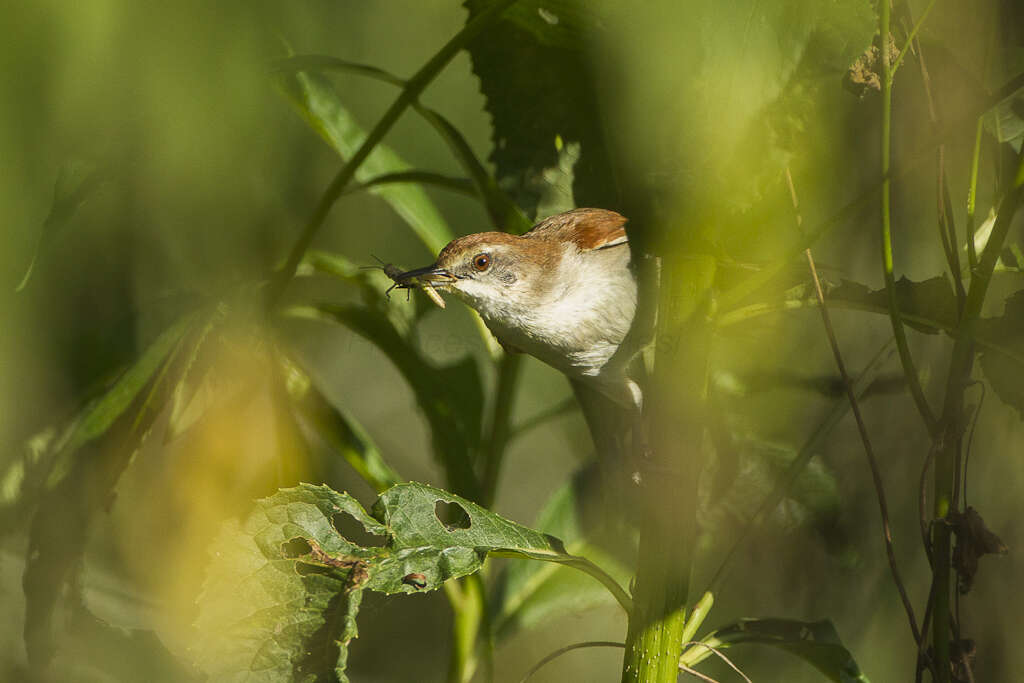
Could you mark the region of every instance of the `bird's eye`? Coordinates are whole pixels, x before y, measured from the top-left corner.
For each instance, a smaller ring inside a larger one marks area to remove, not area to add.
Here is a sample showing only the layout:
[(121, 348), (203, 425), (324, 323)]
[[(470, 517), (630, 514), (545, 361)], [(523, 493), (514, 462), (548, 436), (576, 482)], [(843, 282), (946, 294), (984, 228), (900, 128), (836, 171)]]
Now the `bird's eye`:
[(490, 256), (484, 252), (475, 256), (473, 260), (473, 265), (476, 270), (482, 272), (486, 270), (490, 266), (491, 260)]

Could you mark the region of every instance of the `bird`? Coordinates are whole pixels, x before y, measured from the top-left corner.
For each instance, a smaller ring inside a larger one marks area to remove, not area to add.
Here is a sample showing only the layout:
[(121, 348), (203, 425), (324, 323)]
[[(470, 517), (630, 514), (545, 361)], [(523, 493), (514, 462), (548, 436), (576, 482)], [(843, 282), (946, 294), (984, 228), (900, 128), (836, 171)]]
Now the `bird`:
[(614, 211), (597, 208), (578, 208), (543, 219), (522, 235), (493, 231), (471, 234), (452, 240), (439, 253), (434, 264), (394, 275), (397, 286), (436, 290), (452, 294), (476, 310), (505, 351), (527, 353), (635, 413), (642, 409), (643, 394), (639, 384), (630, 376), (631, 354), (617, 354), (631, 327), (637, 307), (638, 290), (626, 228), (627, 218)]

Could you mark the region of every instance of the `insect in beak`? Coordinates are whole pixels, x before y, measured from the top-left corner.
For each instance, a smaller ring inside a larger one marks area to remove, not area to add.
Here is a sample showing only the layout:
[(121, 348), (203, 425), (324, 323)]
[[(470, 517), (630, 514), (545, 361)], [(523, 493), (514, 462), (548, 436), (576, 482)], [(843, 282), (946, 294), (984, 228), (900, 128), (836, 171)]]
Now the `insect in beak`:
[(439, 308), (446, 308), (445, 303), (435, 287), (447, 285), (457, 279), (447, 271), (434, 265), (403, 272), (391, 263), (385, 263), (381, 267), (385, 274), (395, 283), (386, 293), (395, 288), (407, 289), (420, 288)]

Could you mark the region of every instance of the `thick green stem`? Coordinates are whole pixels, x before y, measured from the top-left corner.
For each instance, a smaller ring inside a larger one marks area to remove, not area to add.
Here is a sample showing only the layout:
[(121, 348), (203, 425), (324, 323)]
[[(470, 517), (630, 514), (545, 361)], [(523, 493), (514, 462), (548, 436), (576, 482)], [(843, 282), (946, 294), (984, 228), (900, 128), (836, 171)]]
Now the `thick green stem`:
[(267, 301), (270, 306), (278, 299), (294, 275), (299, 264), (334, 204), (354, 177), (356, 171), (408, 107), (417, 101), (418, 97), (448, 63), (474, 38), (500, 18), (500, 14), (517, 0), (499, 0), (470, 21), (406, 83), (402, 91), (368, 135), (361, 146), (337, 174), (323, 194), (299, 237), (291, 250), (284, 266), (276, 274), (267, 291)]
[(933, 646), (938, 683), (950, 683), (951, 602), (952, 578), (950, 555), (952, 529), (948, 524), (942, 522), (953, 508), (959, 483), (955, 476), (961, 451), (964, 392), (970, 380), (974, 354), (974, 335), (994, 269), (1016, 211), (1024, 196), (1024, 150), (1022, 150), (1014, 180), (1002, 200), (994, 226), (977, 266), (973, 270), (963, 316), (955, 334), (955, 341), (947, 384), (940, 431), (937, 437), (934, 489), (934, 516), (939, 522), (933, 526), (934, 607)]
[(643, 511), (634, 605), (630, 615), (622, 677), (623, 683), (673, 683), (677, 678), (684, 631), (696, 526), (696, 484), (700, 470), (710, 326), (706, 319), (716, 263), (710, 258), (671, 258), (663, 262), (654, 378), (645, 401), (647, 417), (650, 421), (652, 451), (640, 471)]

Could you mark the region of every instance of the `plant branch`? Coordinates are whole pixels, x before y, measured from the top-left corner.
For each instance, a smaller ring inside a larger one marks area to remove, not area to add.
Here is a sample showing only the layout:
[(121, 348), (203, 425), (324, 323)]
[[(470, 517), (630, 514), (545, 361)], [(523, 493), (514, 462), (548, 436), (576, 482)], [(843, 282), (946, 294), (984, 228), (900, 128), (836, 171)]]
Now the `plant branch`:
[(895, 286), (890, 208), (891, 198), (891, 124), (893, 71), (886, 43), (890, 32), (890, 8), (888, 0), (880, 2), (880, 33), (883, 46), (881, 50), (883, 67), (882, 90), (882, 160), (881, 226), (883, 270), (888, 294), (889, 314), (901, 362), (911, 395), (930, 434), (934, 434), (936, 429), (936, 419), (927, 401), (911, 354), (898, 304)]
[[(846, 369), (831, 320), (828, 308), (825, 303), (824, 293), (810, 247), (804, 251), (814, 285), (822, 320), (834, 359), (842, 380), (843, 386), (857, 425), (858, 431), (868, 460), (879, 505), (886, 551), (893, 579), (901, 598), (916, 643), (920, 644), (922, 640), (914, 612), (901, 577), (896, 560), (884, 487), (868, 433), (859, 406), (853, 383)], [(798, 229), (802, 223), (797, 196), (788, 167), (786, 174)]]
[[(753, 532), (786, 496), (809, 461), (824, 445), (831, 432), (846, 415), (851, 406), (847, 396), (835, 400), (827, 415), (800, 449), (785, 473), (780, 477), (773, 488), (747, 522), (744, 528), (735, 540), (714, 574), (706, 590), (711, 593), (718, 593), (727, 575), (727, 570), (735, 556)], [(894, 342), (891, 338), (878, 351), (854, 382), (853, 389), (855, 396), (860, 397), (869, 389), (881, 370), (891, 357)]]
[[(893, 62), (891, 68), (891, 73), (895, 73), (901, 64), (906, 54), (914, 42), (919, 31), (936, 3), (936, 0), (931, 0), (920, 17), (913, 26), (907, 37), (904, 45), (897, 57)], [(882, 36), (887, 36), (887, 33), (883, 33)]]
[(276, 303), (293, 276), (303, 257), (336, 201), (353, 178), (357, 170), (398, 119), (449, 62), (474, 38), (494, 23), (515, 0), (499, 0), (471, 20), (407, 82), (399, 95), (370, 132), (361, 146), (337, 174), (325, 190), (303, 230), (293, 246), (283, 267), (277, 272), (269, 285), (266, 295), (268, 307)]
[(1014, 216), (1024, 196), (1024, 149), (1019, 156), (1015, 175), (1001, 202), (994, 226), (977, 265), (973, 270), (962, 319), (954, 333), (955, 340), (947, 383), (940, 430), (935, 437), (937, 445), (935, 469), (933, 510), (935, 519), (940, 521), (933, 525), (934, 610), (933, 645), (938, 683), (950, 683), (950, 650), (951, 528), (944, 521), (951, 511), (958, 483), (955, 478), (957, 462), (961, 448), (963, 427), (962, 422), (964, 396), (973, 368), (975, 333), (994, 269)]
[(827, 308), (824, 301), (824, 295), (810, 248), (806, 252), (808, 264), (815, 286), (824, 325), (837, 368), (841, 376), (848, 401), (854, 416), (871, 472), (880, 511), (887, 557), (893, 579), (901, 598), (916, 643), (920, 644), (922, 640), (912, 605), (908, 597), (896, 560), (885, 492), (877, 461), (859, 406), (852, 382), (845, 367)]

